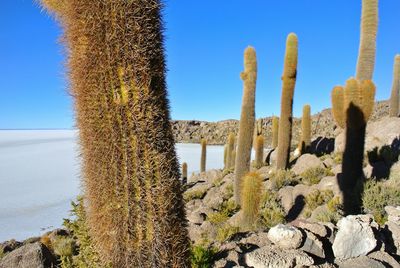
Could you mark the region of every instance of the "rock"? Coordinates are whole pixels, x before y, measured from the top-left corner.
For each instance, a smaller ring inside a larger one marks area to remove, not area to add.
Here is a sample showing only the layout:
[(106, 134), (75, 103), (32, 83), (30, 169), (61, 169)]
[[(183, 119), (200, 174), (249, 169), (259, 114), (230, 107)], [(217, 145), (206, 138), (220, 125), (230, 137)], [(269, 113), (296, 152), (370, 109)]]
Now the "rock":
[(268, 267), (273, 268), (279, 267), (280, 268), (287, 268), (308, 266), (313, 264), (314, 260), (304, 252), (297, 250), (290, 249), (282, 250), (276, 247), (272, 246), (266, 246), (245, 254), (244, 258), (246, 265), (255, 268), (264, 268)]
[(295, 164), (292, 169), (293, 172), (297, 175), (299, 175), (305, 171), (311, 168), (315, 168), (319, 167), (324, 168), (324, 166), (322, 162), (317, 156), (309, 154), (302, 154), (297, 160)]
[(196, 210), (188, 213), (187, 216), (188, 221), (194, 224), (201, 225), (204, 221), (206, 218), (206, 214), (201, 212), (203, 211), (199, 209)]
[(12, 251), (22, 246), (24, 244), (21, 242), (17, 241), (13, 239), (12, 240), (6, 241), (2, 243), (0, 243), (0, 252), (7, 253)]
[(278, 195), (281, 201), (282, 206), (284, 209), (286, 213), (291, 209), (294, 204), (293, 195), (292, 197), (293, 188), (295, 187), (291, 186), (287, 186), (282, 188), (278, 191)]
[(269, 245), (271, 245), (271, 241), (268, 238), (268, 233), (266, 232), (256, 232), (258, 233), (253, 233), (247, 237), (243, 238), (240, 240), (240, 244), (249, 244), (254, 245), (258, 247), (263, 247)]
[(313, 222), (302, 219), (298, 219), (290, 223), (292, 225), (299, 228), (304, 229), (323, 238), (328, 236), (328, 231), (326, 226)]
[(315, 185), (309, 186), (302, 184), (298, 184), (293, 187), (292, 196), (293, 198), (293, 202), (295, 202), (296, 198), (299, 196), (303, 196), (304, 198), (312, 192), (316, 187)]
[(369, 164), (367, 164), (367, 166), (363, 168), (363, 170), (365, 178), (371, 178), (373, 173), (373, 167)]
[(399, 136), (400, 130), (400, 118), (392, 117), (383, 117), (379, 121), (368, 123), (366, 132), (365, 149), (367, 151), (372, 151), (375, 147), (379, 148), (385, 145), (391, 146), (396, 140)]
[(400, 255), (400, 225), (394, 223), (390, 221), (389, 221), (385, 224), (384, 229), (384, 231), (383, 231), (386, 238), (388, 248), (389, 252), (399, 255)]
[(207, 191), (207, 193), (203, 199), (203, 202), (206, 207), (214, 209), (218, 209), (223, 202), (223, 197), (220, 193), (221, 189), (218, 187), (213, 187)]
[(334, 164), (334, 162), (332, 158), (330, 157), (329, 157), (325, 159), (324, 158), (323, 163), (326, 168), (329, 168), (333, 166)]
[(321, 241), (312, 233), (308, 231), (304, 230), (305, 234), (306, 232), (306, 237), (304, 242), (300, 249), (301, 250), (323, 259), (325, 258), (325, 252), (324, 250), (322, 241)]
[(366, 255), (377, 247), (377, 241), (374, 234), (372, 227), (377, 227), (377, 224), (375, 223), (370, 215), (350, 215), (340, 220), (337, 225), (338, 227), (338, 232), (335, 238), (333, 245), (333, 251), (336, 258), (341, 259), (345, 259), (354, 258), (360, 256)]
[(341, 165), (337, 165), (332, 168), (332, 172), (336, 175), (342, 172), (342, 168)]
[(395, 207), (391, 206), (387, 206), (384, 208), (388, 216), (388, 221), (392, 222), (398, 225), (400, 225), (400, 206)]
[(271, 242), (283, 249), (296, 249), (300, 247), (303, 241), (303, 235), (301, 231), (297, 228), (292, 226), (280, 224), (278, 224), (270, 229), (268, 232), (268, 237)]
[(56, 259), (48, 249), (44, 245), (38, 242), (31, 244), (27, 244), (9, 253), (3, 257), (0, 261), (0, 268), (45, 268), (56, 267), (57, 263)]
[(362, 256), (357, 258), (344, 261), (344, 262), (339, 263), (339, 268), (385, 268), (385, 265), (378, 261), (370, 258), (366, 256)]
[(390, 255), (388, 253), (380, 251), (376, 251), (369, 254), (368, 257), (381, 262), (382, 263), (387, 267), (398, 268), (400, 268), (400, 266), (399, 262)]
[(317, 189), (321, 191), (326, 190), (331, 190), (334, 194), (335, 195), (340, 195), (341, 193), (338, 182), (336, 176), (328, 176), (323, 178), (322, 178), (320, 182), (318, 183), (317, 188)]

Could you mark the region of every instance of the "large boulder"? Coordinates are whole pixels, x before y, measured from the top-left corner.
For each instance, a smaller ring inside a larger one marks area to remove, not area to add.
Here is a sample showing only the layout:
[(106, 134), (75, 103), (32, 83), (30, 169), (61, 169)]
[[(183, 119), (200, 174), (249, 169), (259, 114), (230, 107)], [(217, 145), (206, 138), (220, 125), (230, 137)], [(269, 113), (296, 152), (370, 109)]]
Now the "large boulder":
[(27, 244), (5, 255), (0, 261), (0, 268), (47, 268), (56, 267), (56, 259), (49, 250), (46, 246), (39, 242), (31, 244)]
[(383, 231), (386, 238), (388, 249), (388, 251), (395, 254), (400, 255), (400, 225), (390, 221), (389, 221), (385, 224), (384, 229), (384, 231)]
[[(392, 117), (385, 117), (375, 122), (370, 122), (367, 124), (365, 144), (365, 150), (370, 151), (376, 148), (380, 148), (385, 145), (399, 147), (394, 143), (398, 143), (398, 139), (400, 135), (400, 118)], [(335, 141), (335, 152), (343, 152), (345, 144), (345, 134), (343, 130), (336, 138)]]
[(311, 232), (305, 230), (306, 236), (304, 242), (300, 248), (302, 251), (306, 252), (323, 259), (325, 258), (325, 252), (324, 248), (323, 243), (318, 237)]
[(366, 255), (374, 250), (377, 246), (377, 241), (373, 228), (377, 228), (378, 226), (373, 220), (372, 216), (368, 215), (350, 215), (340, 220), (337, 225), (338, 227), (338, 231), (333, 244), (333, 251), (336, 258), (341, 259), (346, 259), (353, 258)]
[(310, 154), (304, 154), (298, 158), (295, 164), (292, 169), (293, 172), (297, 175), (299, 175), (305, 171), (311, 168), (316, 168), (320, 167), (321, 168), (325, 168), (324, 164), (322, 162), (317, 156)]
[(400, 263), (394, 258), (389, 254), (385, 252), (381, 251), (376, 251), (369, 254), (368, 257), (383, 263), (386, 267), (399, 268), (400, 268)]
[(360, 257), (344, 261), (340, 263), (339, 264), (339, 268), (385, 268), (386, 266), (382, 263), (374, 259), (370, 258), (366, 256), (362, 256)]
[(395, 207), (393, 206), (387, 206), (384, 208), (388, 216), (388, 221), (391, 222), (396, 223), (394, 224), (400, 225), (400, 206)]
[(0, 252), (7, 253), (12, 251), (22, 246), (24, 244), (21, 242), (17, 241), (13, 239), (12, 240), (6, 241), (2, 243), (0, 243)]
[(303, 241), (303, 233), (297, 228), (293, 226), (278, 224), (270, 229), (268, 232), (268, 239), (276, 245), (282, 249), (296, 249), (300, 247)]
[(249, 253), (245, 254), (245, 261), (246, 265), (255, 268), (264, 268), (268, 267), (273, 268), (277, 267), (282, 268), (303, 267), (307, 267), (313, 264), (314, 260), (309, 256), (305, 253), (301, 251), (292, 249), (287, 249), (283, 250), (273, 246), (266, 246), (255, 250)]

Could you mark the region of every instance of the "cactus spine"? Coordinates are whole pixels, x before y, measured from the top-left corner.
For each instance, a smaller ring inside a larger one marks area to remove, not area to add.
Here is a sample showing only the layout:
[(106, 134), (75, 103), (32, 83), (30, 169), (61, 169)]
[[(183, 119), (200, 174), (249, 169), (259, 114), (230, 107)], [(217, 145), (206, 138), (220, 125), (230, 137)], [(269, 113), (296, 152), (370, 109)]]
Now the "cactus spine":
[(238, 205), (240, 205), (240, 190), (242, 178), (250, 170), (250, 162), (253, 138), (253, 134), (255, 121), (255, 96), (257, 73), (257, 68), (256, 53), (253, 47), (247, 47), (244, 54), (244, 72), (241, 73), (241, 78), (244, 84), (244, 90), (243, 94), (241, 116), (239, 125), (238, 144), (235, 163), (235, 185), (234, 189), (235, 195), (235, 200)]
[(374, 104), (375, 86), (371, 80), (367, 80), (360, 82), (352, 77), (347, 81), (344, 89), (340, 87), (335, 87), (332, 92), (332, 105), (341, 123), (345, 125), (345, 135), (346, 133), (345, 148), (343, 154), (342, 173), (339, 179), (339, 186), (343, 194), (343, 210), (346, 215), (353, 214), (357, 214), (361, 213), (361, 198), (363, 190), (363, 167), (364, 147), (366, 124), (372, 113)]
[(373, 76), (375, 62), (376, 46), (376, 42), (378, 23), (378, 0), (362, 0), (362, 10), (361, 25), (360, 42), (358, 59), (357, 64), (356, 79), (360, 81), (368, 80), (372, 80)]
[(87, 224), (96, 249), (103, 262), (113, 267), (190, 267), (189, 242), (180, 178), (180, 167), (176, 156), (173, 135), (170, 123), (169, 105), (166, 92), (165, 67), (161, 12), (161, 2), (157, 0), (103, 1), (81, 0), (64, 0), (62, 8), (54, 10), (64, 30), (64, 39), (67, 48), (70, 83), (76, 111), (82, 157), (82, 173), (85, 196), (87, 203)]
[(235, 159), (233, 155), (233, 154), (235, 147), (235, 134), (231, 132), (228, 137), (227, 150), (227, 169), (230, 169), (234, 167)]
[(201, 142), (201, 159), (200, 168), (200, 172), (205, 172), (206, 170), (206, 157), (207, 141), (204, 139), (202, 139)]
[(186, 184), (187, 182), (188, 175), (187, 174), (187, 163), (185, 162), (183, 163), (182, 164), (182, 184)]
[(286, 169), (288, 164), (289, 158), (291, 140), (292, 132), (292, 115), (293, 99), (296, 80), (297, 70), (298, 46), (298, 41), (297, 37), (294, 33), (290, 33), (287, 39), (286, 50), (284, 64), (284, 70), (282, 78), (283, 82), (282, 94), (281, 101), (281, 114), (279, 122), (279, 127), (277, 159), (277, 169)]
[(254, 172), (250, 172), (244, 176), (243, 181), (243, 185), (241, 191), (241, 199), (242, 203), (241, 207), (242, 211), (242, 218), (243, 224), (245, 228), (252, 229), (256, 224), (258, 220), (260, 204), (261, 200), (262, 192), (262, 178), (258, 173)]
[(303, 153), (308, 152), (311, 144), (311, 109), (310, 105), (304, 105), (301, 123), (301, 129), (302, 129), (300, 142), (299, 147), (300, 152)]
[(279, 124), (279, 117), (274, 116), (272, 119), (272, 149), (274, 149), (278, 146), (278, 142)]
[(264, 138), (262, 135), (258, 135), (255, 141), (255, 165), (258, 169), (259, 168), (262, 166), (263, 166), (263, 162), (264, 144)]
[(390, 114), (388, 114), (392, 117), (398, 117), (399, 115), (399, 103), (400, 83), (400, 55), (396, 55), (395, 59), (393, 75), (393, 82), (390, 100)]

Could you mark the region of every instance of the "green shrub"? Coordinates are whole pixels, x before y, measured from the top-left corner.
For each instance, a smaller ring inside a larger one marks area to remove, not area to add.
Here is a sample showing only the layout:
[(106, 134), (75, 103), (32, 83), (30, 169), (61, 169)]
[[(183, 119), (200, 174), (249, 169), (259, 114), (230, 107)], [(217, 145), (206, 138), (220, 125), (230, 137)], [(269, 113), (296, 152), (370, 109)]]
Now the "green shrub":
[(311, 185), (318, 184), (321, 180), (324, 177), (332, 174), (330, 171), (325, 168), (320, 167), (316, 167), (314, 168), (310, 168), (303, 172), (300, 176), (301, 176), (301, 180), (304, 184), (309, 185)]
[(277, 190), (285, 186), (294, 185), (298, 184), (299, 180), (295, 177), (295, 175), (292, 171), (288, 170), (280, 170), (280, 169), (272, 172), (270, 179), (272, 183), (272, 188), (275, 190)]
[(305, 197), (305, 201), (306, 205), (309, 209), (313, 210), (319, 206), (324, 204), (331, 200), (334, 196), (333, 192), (330, 190), (318, 191), (320, 190), (315, 190)]
[(363, 206), (364, 212), (372, 214), (377, 222), (382, 225), (387, 220), (387, 216), (384, 207), (389, 205), (396, 206), (400, 205), (400, 189), (396, 180), (396, 178), (392, 178), (388, 181), (380, 181), (370, 180), (366, 182), (363, 195)]
[(3, 250), (4, 249), (0, 249), (0, 261), (5, 255), (5, 254)]
[(285, 221), (285, 213), (283, 208), (278, 197), (277, 192), (271, 191), (266, 191), (264, 194), (262, 201), (261, 211), (260, 213), (262, 227), (263, 226), (270, 228), (280, 223), (284, 223)]
[(191, 264), (192, 268), (211, 268), (213, 263), (214, 256), (216, 255), (218, 251), (214, 248), (210, 247), (204, 247), (201, 245), (193, 245), (191, 249)]
[(202, 189), (204, 190), (193, 190), (185, 192), (183, 196), (186, 203), (187, 202), (188, 202), (195, 199), (203, 199), (207, 192), (207, 189)]
[(217, 233), (216, 238), (219, 242), (223, 242), (229, 240), (232, 236), (240, 231), (240, 227), (232, 226), (228, 224), (225, 224), (217, 229)]
[(61, 268), (70, 268), (74, 267), (73, 261), (73, 257), (75, 249), (75, 242), (72, 238), (68, 237), (57, 236), (55, 240), (53, 242), (54, 253), (59, 256), (60, 256), (61, 264)]
[(339, 220), (341, 217), (341, 215), (337, 212), (331, 211), (328, 209), (326, 209), (321, 211), (315, 215), (315, 219), (320, 222), (330, 222), (336, 224)]
[(220, 224), (226, 222), (229, 218), (230, 217), (223, 212), (214, 212), (207, 215), (207, 219), (210, 223), (215, 224)]

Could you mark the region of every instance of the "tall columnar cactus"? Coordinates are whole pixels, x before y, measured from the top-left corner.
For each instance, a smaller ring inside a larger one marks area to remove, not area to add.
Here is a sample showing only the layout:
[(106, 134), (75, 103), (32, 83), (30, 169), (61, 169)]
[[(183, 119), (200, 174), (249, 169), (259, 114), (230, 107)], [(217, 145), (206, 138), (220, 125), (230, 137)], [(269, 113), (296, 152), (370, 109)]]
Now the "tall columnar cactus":
[(272, 119), (272, 143), (271, 145), (274, 150), (278, 145), (278, 141), (279, 127), (279, 117), (274, 116)]
[(187, 174), (187, 163), (185, 162), (183, 163), (182, 164), (182, 184), (186, 184), (187, 182), (188, 175)]
[(169, 104), (167, 98), (165, 74), (166, 73), (163, 40), (163, 23), (161, 17), (161, 1), (157, 0), (104, 1), (78, 0), (62, 1), (63, 5), (59, 8), (56, 4), (61, 1), (44, 0), (44, 4), (52, 8), (64, 29), (64, 39), (68, 54), (68, 71), (70, 78), (70, 86), (74, 100), (82, 157), (82, 175), (87, 208), (87, 223), (96, 249), (104, 262), (114, 267), (190, 267), (189, 254), (190, 242), (188, 238), (187, 225), (180, 181), (180, 167), (176, 156), (173, 136), (170, 121)]
[(362, 7), (361, 28), (359, 52), (357, 64), (356, 79), (360, 81), (368, 80), (372, 80), (373, 76), (375, 62), (376, 46), (376, 41), (378, 25), (378, 0), (362, 0)]
[(235, 160), (233, 156), (233, 154), (235, 147), (235, 134), (231, 132), (232, 133), (229, 133), (227, 144), (227, 169), (230, 169), (234, 167)]
[(390, 100), (390, 116), (393, 117), (398, 117), (399, 115), (399, 104), (400, 84), (400, 55), (396, 55), (395, 59), (393, 75), (393, 82)]
[(301, 153), (306, 153), (304, 152), (310, 151), (309, 150), (311, 143), (311, 109), (310, 105), (304, 105), (301, 123), (301, 138), (299, 146), (299, 149)]
[(256, 149), (256, 145), (255, 142), (258, 136), (263, 134), (262, 125), (262, 119), (257, 119), (259, 120), (256, 120), (254, 129), (253, 140), (253, 148)]
[(207, 145), (207, 141), (204, 139), (202, 139), (201, 142), (201, 159), (200, 168), (200, 172), (205, 172), (206, 170), (206, 155)]
[(258, 220), (260, 206), (262, 194), (262, 177), (258, 173), (254, 172), (249, 172), (244, 176), (242, 184), (241, 194), (241, 198), (242, 206), (241, 204), (242, 216), (241, 221), (246, 229), (252, 229), (256, 224)]
[(262, 166), (263, 165), (264, 149), (264, 137), (261, 135), (259, 135), (255, 140), (255, 164), (258, 168)]
[(294, 33), (290, 33), (287, 39), (286, 46), (286, 50), (284, 64), (284, 70), (282, 78), (283, 82), (282, 94), (281, 99), (281, 114), (279, 122), (278, 148), (277, 151), (277, 169), (286, 169), (289, 161), (289, 157), (292, 133), (292, 115), (293, 99), (296, 80), (297, 71), (298, 49), (298, 41), (297, 37)]
[(235, 200), (238, 205), (240, 205), (240, 190), (242, 178), (250, 170), (250, 162), (253, 138), (254, 125), (255, 121), (255, 96), (257, 73), (257, 68), (256, 53), (254, 47), (247, 47), (244, 54), (244, 71), (240, 74), (244, 84), (241, 115), (239, 126), (238, 143), (235, 164), (235, 185), (234, 189), (235, 195)]
[(227, 164), (228, 150), (228, 144), (225, 144), (224, 147), (224, 159), (223, 157), (224, 163), (224, 170), (226, 170), (228, 166)]
[(343, 153), (342, 174), (338, 178), (339, 182), (339, 186), (343, 194), (343, 207), (345, 214), (359, 214), (361, 211), (361, 198), (363, 190), (363, 183), (364, 179), (363, 170), (364, 146), (366, 126), (367, 122), (371, 115), (373, 110), (375, 93), (375, 84), (370, 80), (366, 80), (362, 82), (352, 78), (347, 81), (344, 89), (340, 87), (334, 87), (332, 94), (332, 103), (335, 120), (337, 120), (339, 126), (344, 124), (346, 137), (345, 148)]

